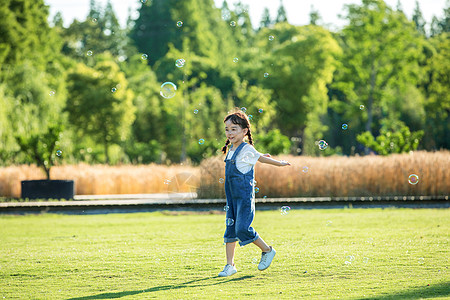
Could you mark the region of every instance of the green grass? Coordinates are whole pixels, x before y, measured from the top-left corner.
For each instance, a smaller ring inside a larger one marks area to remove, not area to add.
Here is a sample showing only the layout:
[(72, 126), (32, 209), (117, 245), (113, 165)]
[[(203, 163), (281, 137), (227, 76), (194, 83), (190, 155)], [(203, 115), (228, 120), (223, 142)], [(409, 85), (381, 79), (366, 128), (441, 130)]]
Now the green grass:
[[(268, 299), (397, 299), (450, 298), (449, 253), (449, 209), (343, 209), (339, 210), (292, 210), (285, 216), (276, 211), (257, 211), (254, 227), (267, 242), (276, 248), (277, 256), (269, 269), (261, 273), (256, 268), (261, 254), (255, 245), (236, 248), (236, 262), (238, 273), (228, 278), (216, 277), (226, 263), (222, 238), (225, 218), (223, 214), (206, 214), (174, 215), (166, 213), (149, 213), (94, 215), (58, 215), (0, 216), (0, 298), (13, 299), (193, 299), (243, 299), (247, 298)], [(344, 264), (349, 254), (355, 258), (351, 264)]]

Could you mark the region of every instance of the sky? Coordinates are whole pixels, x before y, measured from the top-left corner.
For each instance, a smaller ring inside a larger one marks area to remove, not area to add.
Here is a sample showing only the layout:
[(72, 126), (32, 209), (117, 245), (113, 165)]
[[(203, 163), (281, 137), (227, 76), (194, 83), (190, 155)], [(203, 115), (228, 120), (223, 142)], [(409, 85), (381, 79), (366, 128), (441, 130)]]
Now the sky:
[[(305, 25), (309, 23), (309, 15), (312, 5), (319, 13), (323, 22), (332, 29), (344, 26), (346, 22), (339, 18), (339, 14), (345, 14), (343, 8), (345, 4), (360, 4), (362, 0), (282, 0), (287, 13), (288, 22), (295, 25)], [(89, 12), (89, 6), (90, 0), (44, 0), (45, 3), (50, 6), (50, 13), (49, 20), (52, 20), (54, 15), (59, 11), (62, 13), (65, 26), (69, 26), (73, 19), (84, 20)], [(249, 12), (254, 28), (259, 25), (265, 6), (269, 9), (272, 18), (276, 17), (278, 8), (280, 4), (280, 0), (241, 0), (241, 2), (249, 7)], [(129, 9), (133, 18), (136, 18), (136, 10), (141, 4), (139, 0), (110, 0), (121, 25), (125, 26), (129, 13)], [(418, 0), (422, 13), (427, 23), (430, 23), (433, 16), (442, 17), (447, 0)], [(407, 17), (411, 19), (415, 6), (416, 0), (399, 0)], [(398, 0), (384, 0), (387, 4), (396, 9)], [(107, 0), (97, 0), (95, 1), (103, 7), (107, 4)], [(218, 8), (222, 6), (223, 0), (214, 0)], [(228, 0), (227, 3), (231, 9), (236, 0)]]

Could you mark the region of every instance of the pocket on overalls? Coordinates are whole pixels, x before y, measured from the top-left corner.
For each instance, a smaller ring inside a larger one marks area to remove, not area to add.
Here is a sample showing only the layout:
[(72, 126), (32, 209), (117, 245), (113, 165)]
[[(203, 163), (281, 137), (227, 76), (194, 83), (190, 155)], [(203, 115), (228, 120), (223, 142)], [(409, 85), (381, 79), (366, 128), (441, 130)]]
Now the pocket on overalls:
[(252, 180), (247, 180), (247, 178), (243, 177), (233, 177), (235, 178), (231, 178), (231, 189), (232, 197), (236, 199), (246, 199), (251, 200), (252, 196), (253, 189)]

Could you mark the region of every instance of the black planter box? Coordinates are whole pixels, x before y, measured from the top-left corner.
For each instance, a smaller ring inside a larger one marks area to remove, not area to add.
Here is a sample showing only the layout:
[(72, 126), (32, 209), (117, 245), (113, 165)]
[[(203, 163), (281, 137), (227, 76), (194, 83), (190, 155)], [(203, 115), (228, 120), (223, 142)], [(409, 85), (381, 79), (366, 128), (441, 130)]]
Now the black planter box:
[(74, 195), (74, 180), (27, 180), (21, 182), (21, 198), (24, 199), (26, 198), (31, 199), (73, 199)]

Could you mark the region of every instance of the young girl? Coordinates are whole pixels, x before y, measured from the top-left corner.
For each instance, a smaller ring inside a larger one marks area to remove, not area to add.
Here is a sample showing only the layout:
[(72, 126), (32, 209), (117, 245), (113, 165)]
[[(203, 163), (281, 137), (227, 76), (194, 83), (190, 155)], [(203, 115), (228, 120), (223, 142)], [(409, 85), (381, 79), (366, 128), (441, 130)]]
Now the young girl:
[[(271, 158), (269, 154), (261, 155), (253, 146), (253, 142), (251, 133), (249, 120), (246, 114), (241, 111), (237, 111), (226, 116), (224, 120), (227, 140), (225, 146), (221, 149), (225, 155), (227, 151), (227, 146), (231, 143), (232, 145), (225, 160), (226, 165), (225, 170), (225, 189), (227, 201), (226, 224), (226, 230), (224, 236), (224, 241), (226, 244), (226, 251), (227, 263), (223, 271), (218, 274), (221, 277), (229, 276), (235, 274), (237, 270), (234, 264), (234, 257), (236, 244), (237, 240), (241, 246), (253, 243), (262, 250), (262, 257), (257, 269), (262, 270), (268, 269), (276, 253), (272, 246), (268, 246), (265, 242), (251, 226), (255, 213), (254, 170), (254, 166), (257, 161), (270, 164), (277, 166), (285, 166), (291, 164), (285, 161), (278, 161)], [(248, 144), (244, 142), (244, 137), (248, 137)]]

